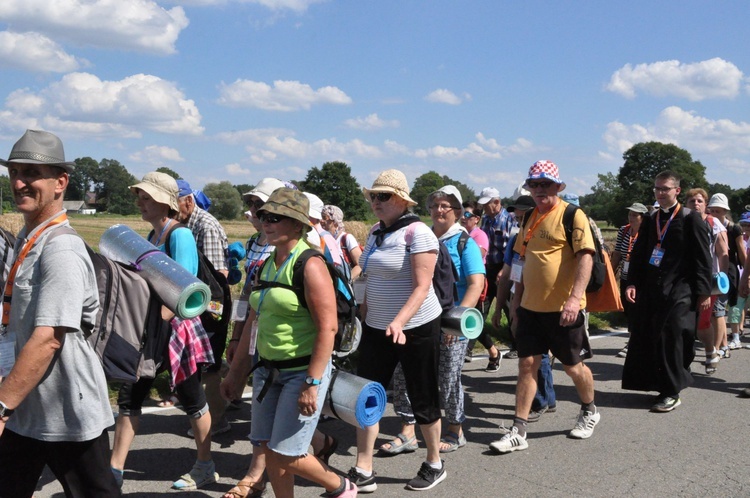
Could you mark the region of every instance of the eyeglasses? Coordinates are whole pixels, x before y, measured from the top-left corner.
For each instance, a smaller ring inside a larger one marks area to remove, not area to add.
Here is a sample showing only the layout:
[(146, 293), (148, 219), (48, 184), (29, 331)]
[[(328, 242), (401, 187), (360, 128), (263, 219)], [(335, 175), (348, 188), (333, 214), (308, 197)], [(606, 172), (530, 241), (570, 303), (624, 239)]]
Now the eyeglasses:
[(554, 182), (549, 181), (541, 182), (528, 181), (526, 184), (527, 185), (529, 189), (535, 189), (537, 188), (548, 189)]
[(247, 206), (256, 210), (256, 211), (263, 207), (263, 205), (266, 203), (260, 199), (253, 201), (248, 200), (246, 203)]
[(466, 211), (465, 211), (462, 216), (465, 219), (469, 219), (475, 216), (473, 213), (474, 212)]
[(381, 202), (388, 202), (391, 198), (393, 194), (391, 193), (386, 193), (380, 192), (376, 193), (372, 192), (369, 194), (370, 196), (371, 201), (379, 200), (377, 201)]
[(454, 208), (449, 204), (434, 204), (430, 206), (430, 210), (431, 209), (439, 211), (448, 211)]
[(262, 223), (271, 224), (275, 224), (283, 221), (286, 217), (279, 215), (271, 213), (263, 213), (258, 217)]
[(676, 187), (654, 187), (653, 190), (656, 193), (668, 193), (670, 190), (678, 188)]

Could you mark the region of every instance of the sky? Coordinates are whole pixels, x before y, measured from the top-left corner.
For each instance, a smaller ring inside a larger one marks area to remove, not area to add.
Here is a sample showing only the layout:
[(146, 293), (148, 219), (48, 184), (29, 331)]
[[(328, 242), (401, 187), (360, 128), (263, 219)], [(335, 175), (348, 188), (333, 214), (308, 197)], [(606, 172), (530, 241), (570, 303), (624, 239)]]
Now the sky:
[(540, 158), (555, 161), (570, 193), (589, 194), (599, 174), (619, 171), (623, 152), (635, 143), (654, 140), (682, 146), (706, 167), (707, 181), (742, 188), (750, 186), (750, 1), (648, 1), (347, 0), (1, 0), (0, 9), (0, 156), (5, 158), (25, 129), (46, 129), (63, 138), (67, 160), (86, 156), (119, 160), (136, 178), (163, 165), (176, 171), (194, 187), (225, 180), (235, 184), (254, 184), (266, 176), (302, 181), (310, 168), (332, 161), (345, 161), (361, 186), (370, 186), (380, 170), (400, 168), (410, 183), (431, 169), (476, 189), (493, 185), (506, 197), (524, 180), (531, 164)]

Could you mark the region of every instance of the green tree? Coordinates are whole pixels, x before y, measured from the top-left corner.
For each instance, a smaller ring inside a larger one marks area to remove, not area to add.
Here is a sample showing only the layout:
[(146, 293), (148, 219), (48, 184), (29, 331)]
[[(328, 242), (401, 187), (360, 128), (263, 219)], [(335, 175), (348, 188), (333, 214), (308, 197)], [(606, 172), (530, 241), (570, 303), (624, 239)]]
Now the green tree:
[(320, 168), (316, 167), (311, 168), (300, 187), (303, 190), (314, 194), (321, 198), (325, 204), (336, 205), (342, 210), (346, 220), (361, 220), (365, 219), (369, 211), (360, 186), (352, 175), (350, 167), (343, 161), (325, 162)]
[(617, 218), (612, 210), (623, 209), (628, 206), (622, 206), (616, 205), (613, 201), (620, 189), (617, 179), (613, 173), (609, 172), (605, 174), (598, 174), (598, 180), (595, 186), (591, 187), (592, 193), (582, 196), (580, 200), (581, 205), (589, 216), (596, 220), (605, 220), (611, 223)]
[(172, 177), (176, 180), (178, 179), (182, 179), (181, 175), (178, 174), (178, 173), (171, 169), (167, 167), (159, 167), (154, 171), (166, 174)]
[(2, 200), (2, 204), (0, 206), (0, 214), (11, 212), (15, 210), (15, 205), (11, 191), (9, 177), (6, 175), (2, 175), (0, 178), (0, 199)]
[(95, 189), (98, 200), (103, 203), (108, 213), (127, 215), (138, 213), (138, 209), (135, 203), (135, 197), (130, 191), (128, 187), (137, 183), (138, 181), (123, 165), (116, 160), (110, 159), (102, 159), (99, 164), (98, 178), (99, 182)]
[(206, 184), (203, 189), (204, 194), (211, 200), (212, 204), (209, 210), (210, 213), (220, 220), (230, 220), (237, 219), (241, 214), (243, 210), (243, 205), (241, 197), (239, 193), (229, 181), (221, 181), (223, 182)]
[(241, 197), (244, 193), (251, 191), (255, 186), (256, 185), (248, 184), (240, 184), (232, 186), (238, 191)]
[(69, 176), (69, 184), (65, 196), (65, 200), (86, 200), (86, 194), (95, 190), (96, 185), (99, 183), (99, 163), (91, 157), (83, 157), (74, 160), (75, 166), (72, 173)]
[(427, 196), (431, 193), (446, 185), (445, 179), (435, 171), (428, 171), (415, 179), (414, 184), (409, 195), (417, 204), (414, 209), (415, 213), (422, 215), (428, 215), (429, 213), (426, 204)]

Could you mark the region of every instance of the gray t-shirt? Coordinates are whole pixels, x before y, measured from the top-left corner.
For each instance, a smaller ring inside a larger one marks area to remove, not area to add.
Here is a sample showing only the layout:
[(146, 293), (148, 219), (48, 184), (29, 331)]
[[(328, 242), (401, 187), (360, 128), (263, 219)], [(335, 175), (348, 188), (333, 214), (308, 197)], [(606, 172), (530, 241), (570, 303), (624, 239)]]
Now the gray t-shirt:
[[(81, 323), (93, 324), (98, 310), (98, 291), (93, 267), (82, 239), (71, 234), (56, 236), (48, 244), (44, 243), (57, 226), (48, 229), (43, 233), (18, 270), (13, 289), (9, 328), (16, 333), (16, 358), (36, 327), (43, 326), (68, 328), (62, 347), (55, 356), (41, 381), (22, 402), (7, 422), (7, 428), (23, 436), (44, 441), (88, 441), (100, 436), (114, 421), (109, 401), (106, 381), (100, 361), (81, 331)], [(18, 254), (26, 239), (25, 229), (19, 234), (16, 250)]]

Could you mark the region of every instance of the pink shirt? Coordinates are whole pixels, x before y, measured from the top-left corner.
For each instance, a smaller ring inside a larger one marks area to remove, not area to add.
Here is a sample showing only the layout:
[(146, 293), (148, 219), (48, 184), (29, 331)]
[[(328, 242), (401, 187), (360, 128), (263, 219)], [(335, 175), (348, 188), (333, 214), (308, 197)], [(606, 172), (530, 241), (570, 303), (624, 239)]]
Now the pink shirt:
[(480, 249), (484, 249), (484, 253), (482, 257), (484, 263), (486, 264), (486, 256), (489, 249), (489, 240), (487, 234), (477, 226), (469, 233), (470, 236), (480, 248)]

